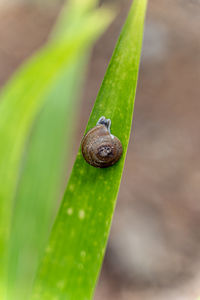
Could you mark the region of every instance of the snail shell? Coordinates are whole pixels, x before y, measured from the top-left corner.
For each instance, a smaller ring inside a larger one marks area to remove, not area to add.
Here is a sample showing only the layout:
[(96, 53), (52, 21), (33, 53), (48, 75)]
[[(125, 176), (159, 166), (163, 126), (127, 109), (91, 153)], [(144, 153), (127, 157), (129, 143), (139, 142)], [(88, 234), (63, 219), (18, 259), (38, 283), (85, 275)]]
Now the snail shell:
[(87, 132), (82, 141), (82, 152), (83, 156), (87, 163), (95, 167), (102, 168), (111, 166), (117, 162), (120, 158), (123, 152), (122, 145), (119, 139), (110, 133), (111, 120), (104, 118), (106, 117), (101, 117), (98, 122), (96, 126)]

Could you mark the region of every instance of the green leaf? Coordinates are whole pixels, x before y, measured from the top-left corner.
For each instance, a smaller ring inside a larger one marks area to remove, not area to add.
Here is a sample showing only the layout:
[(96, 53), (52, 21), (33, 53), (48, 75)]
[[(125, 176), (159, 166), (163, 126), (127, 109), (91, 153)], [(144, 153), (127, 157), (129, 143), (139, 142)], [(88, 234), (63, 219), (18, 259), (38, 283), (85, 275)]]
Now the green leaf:
[[(77, 64), (79, 64), (88, 48), (91, 44), (110, 22), (113, 14), (102, 8), (87, 14), (88, 15), (82, 18), (81, 26), (75, 26), (74, 33), (63, 35), (51, 40), (48, 44), (21, 68), (7, 85), (2, 92), (0, 102), (0, 138), (1, 142), (0, 155), (0, 263), (1, 267), (0, 272), (0, 298), (3, 298), (5, 286), (5, 278), (8, 247), (11, 225), (12, 216), (14, 213), (14, 224), (18, 221), (17, 217), (22, 222), (21, 216), (26, 207), (22, 205), (16, 206), (13, 212), (13, 201), (19, 176), (20, 163), (23, 156), (25, 144), (28, 138), (34, 122), (46, 101), (50, 101), (51, 104), (44, 113), (44, 118), (41, 122), (42, 131), (37, 128), (36, 138), (33, 142), (33, 148), (30, 150), (29, 165), (26, 170), (31, 178), (31, 174), (28, 172), (33, 172), (33, 179), (35, 175), (34, 159), (41, 159), (40, 155), (41, 145), (37, 139), (46, 138), (45, 131), (48, 127), (47, 123), (51, 121), (47, 116), (56, 104), (53, 98), (48, 100), (49, 97), (58, 96), (55, 86), (59, 87), (65, 84), (59, 80), (67, 75), (67, 79), (73, 72), (73, 77), (77, 71)], [(14, 241), (18, 242), (19, 236), (23, 233), (14, 229)], [(58, 143), (57, 151), (55, 155), (63, 154), (61, 144)], [(30, 182), (25, 175), (24, 181), (27, 186), (23, 186), (24, 189), (31, 186)], [(27, 224), (17, 223), (19, 227), (22, 225), (30, 229), (30, 235), (33, 233), (29, 226), (32, 223)], [(50, 193), (50, 198), (55, 197), (56, 191), (49, 187)], [(20, 250), (19, 242), (11, 252), (11, 256), (15, 254), (15, 250)], [(27, 200), (33, 199), (35, 194), (28, 190), (29, 196)], [(39, 173), (48, 164), (45, 159), (44, 165), (40, 165)], [(60, 162), (55, 162), (58, 174), (60, 172)], [(67, 105), (70, 113), (73, 105), (69, 100)], [(18, 264), (17, 257), (12, 256), (14, 263)], [(61, 142), (64, 133), (59, 131), (60, 137)], [(58, 184), (58, 178), (54, 177), (55, 185)], [(40, 198), (44, 193), (44, 187), (40, 192)], [(49, 204), (49, 213), (51, 213), (52, 204)], [(72, 91), (68, 90), (69, 94), (68, 96), (72, 97)], [(23, 265), (27, 263), (25, 256)], [(45, 171), (41, 173), (41, 177), (44, 176)], [(60, 97), (62, 103), (64, 95)], [(82, 1), (87, 4), (89, 0)], [(32, 190), (37, 187), (32, 185)], [(19, 272), (13, 266), (13, 270)], [(24, 204), (24, 199), (20, 199)], [(47, 220), (51, 217), (47, 215)], [(30, 165), (33, 170), (29, 169)], [(44, 224), (47, 226), (48, 221)]]
[[(98, 0), (68, 0), (67, 5), (62, 10), (61, 15), (59, 19), (56, 24), (55, 28), (52, 34), (52, 36), (58, 37), (59, 36), (70, 32), (72, 28), (76, 27), (78, 29), (82, 21), (82, 17), (87, 16), (96, 6), (98, 2)], [(68, 26), (66, 28), (66, 22)]]
[(135, 0), (121, 34), (109, 66), (96, 101), (87, 127), (86, 131), (95, 126), (99, 118), (103, 116), (112, 120), (111, 132), (121, 140), (124, 152), (120, 161), (110, 168), (102, 169), (98, 169), (91, 166), (86, 163), (83, 158), (80, 149), (77, 156), (62, 204), (59, 213), (52, 231), (51, 237), (35, 283), (35, 287), (32, 299), (37, 300), (41, 299), (46, 300), (50, 300), (57, 299), (62, 300), (66, 299), (73, 300), (88, 300), (92, 297), (97, 279), (101, 266), (109, 233), (113, 213), (120, 183), (130, 134), (140, 58), (143, 33), (143, 27), (147, 0)]
[(65, 71), (48, 97), (42, 111), (37, 119), (34, 127), (24, 156), (22, 174), (18, 184), (15, 200), (15, 210), (12, 223), (10, 239), (8, 270), (8, 294), (7, 298), (16, 300), (27, 299), (41, 254), (43, 251), (58, 205), (63, 184), (63, 180), (66, 176), (66, 160), (70, 155), (71, 146), (69, 141), (72, 141), (72, 137), (73, 131), (71, 127), (74, 122), (74, 114), (77, 107), (76, 102), (77, 94), (80, 84), (80, 76), (83, 75), (83, 63), (80, 60)]

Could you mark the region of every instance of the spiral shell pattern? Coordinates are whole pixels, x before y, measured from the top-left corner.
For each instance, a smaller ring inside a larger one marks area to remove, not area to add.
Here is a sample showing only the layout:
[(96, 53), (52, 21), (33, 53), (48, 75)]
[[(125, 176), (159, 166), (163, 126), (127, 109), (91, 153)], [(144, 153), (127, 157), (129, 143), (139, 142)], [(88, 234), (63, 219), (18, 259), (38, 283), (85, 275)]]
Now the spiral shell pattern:
[(86, 162), (95, 167), (99, 168), (103, 168), (111, 166), (117, 162), (120, 158), (123, 152), (122, 145), (119, 139), (111, 134), (106, 126), (101, 124), (99, 124), (93, 128), (89, 131), (87, 133), (84, 137), (82, 141), (82, 152), (83, 156), (86, 161)]

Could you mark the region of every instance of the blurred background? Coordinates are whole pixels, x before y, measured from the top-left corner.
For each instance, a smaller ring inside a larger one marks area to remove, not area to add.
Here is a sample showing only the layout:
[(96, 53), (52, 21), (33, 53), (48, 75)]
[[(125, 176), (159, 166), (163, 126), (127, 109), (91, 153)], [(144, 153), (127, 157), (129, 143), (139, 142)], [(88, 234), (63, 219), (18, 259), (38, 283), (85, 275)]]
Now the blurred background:
[[(199, 95), (200, 75), (200, 0), (149, 0), (143, 48), (133, 126), (123, 178), (104, 263), (95, 295), (95, 300), (166, 300), (196, 300), (200, 294), (200, 159), (199, 153), (200, 147), (200, 99)], [(19, 65), (45, 42), (60, 10), (62, 1), (49, 5), (35, 1), (0, 0), (0, 86), (2, 87)], [(78, 123), (73, 157), (74, 159), (91, 110), (121, 28), (132, 0), (105, 0), (100, 2), (118, 5), (120, 13), (109, 29), (94, 47), (86, 79)]]

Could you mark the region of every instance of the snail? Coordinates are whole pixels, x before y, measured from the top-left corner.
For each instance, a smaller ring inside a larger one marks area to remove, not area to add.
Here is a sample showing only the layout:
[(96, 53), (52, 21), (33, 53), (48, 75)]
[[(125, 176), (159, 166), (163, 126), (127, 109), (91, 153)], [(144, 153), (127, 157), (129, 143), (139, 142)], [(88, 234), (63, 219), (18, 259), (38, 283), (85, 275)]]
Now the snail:
[(110, 119), (106, 119), (103, 115), (98, 121), (95, 127), (88, 131), (84, 137), (81, 144), (82, 152), (83, 156), (87, 163), (95, 167), (99, 168), (103, 168), (111, 166), (117, 162), (120, 158), (123, 152), (122, 145), (119, 139), (110, 133), (111, 121)]

